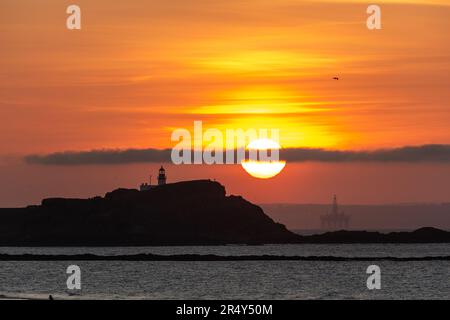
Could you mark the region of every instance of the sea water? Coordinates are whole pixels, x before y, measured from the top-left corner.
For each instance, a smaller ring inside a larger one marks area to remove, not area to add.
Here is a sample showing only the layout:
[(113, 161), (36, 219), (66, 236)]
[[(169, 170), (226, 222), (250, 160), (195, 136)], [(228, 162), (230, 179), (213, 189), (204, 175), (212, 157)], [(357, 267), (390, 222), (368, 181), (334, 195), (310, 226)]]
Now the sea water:
[[(450, 299), (450, 261), (441, 260), (429, 261), (379, 261), (376, 257), (432, 257), (450, 255), (450, 244), (361, 244), (329, 245), (303, 244), (299, 245), (173, 247), (114, 247), (92, 248), (77, 247), (65, 248), (0, 248), (0, 254), (77, 254), (90, 253), (100, 255), (123, 255), (143, 253), (170, 255), (176, 254), (261, 255), (359, 257), (374, 257), (373, 261), (269, 261), (186, 261), (181, 262), (147, 261), (136, 262), (118, 261), (38, 261), (17, 262), (0, 261), (0, 298), (46, 299), (50, 294), (57, 299)], [(66, 284), (67, 279), (66, 268), (73, 263), (81, 268), (81, 290), (68, 290)], [(381, 270), (381, 290), (369, 290), (365, 284), (369, 276), (366, 272), (368, 265), (377, 264)]]

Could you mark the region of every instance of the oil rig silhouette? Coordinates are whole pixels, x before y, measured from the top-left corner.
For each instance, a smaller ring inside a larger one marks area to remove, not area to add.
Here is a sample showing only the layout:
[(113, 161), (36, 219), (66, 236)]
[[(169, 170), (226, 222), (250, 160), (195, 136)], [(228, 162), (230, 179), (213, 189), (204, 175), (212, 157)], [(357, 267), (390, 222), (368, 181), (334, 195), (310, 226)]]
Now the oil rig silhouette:
[(348, 228), (350, 220), (350, 216), (345, 214), (343, 211), (339, 211), (336, 194), (334, 195), (331, 210), (328, 214), (323, 215), (320, 217), (321, 221), (321, 225), (322, 229), (327, 230), (343, 230)]

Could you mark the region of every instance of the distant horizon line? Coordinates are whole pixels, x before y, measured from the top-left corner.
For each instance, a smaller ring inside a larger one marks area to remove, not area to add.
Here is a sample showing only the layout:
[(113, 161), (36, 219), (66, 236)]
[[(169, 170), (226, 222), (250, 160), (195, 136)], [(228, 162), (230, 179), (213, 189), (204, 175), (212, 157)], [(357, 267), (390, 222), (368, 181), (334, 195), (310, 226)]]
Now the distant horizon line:
[[(339, 203), (339, 206), (410, 206), (433, 205), (450, 205), (450, 200), (446, 201), (432, 202), (427, 201), (419, 202), (399, 202), (377, 203), (369, 203), (365, 204), (361, 203)], [(307, 202), (303, 203), (299, 202), (277, 202), (265, 203), (257, 202), (256, 204), (261, 206), (268, 205), (288, 205), (292, 206), (299, 205), (311, 205), (330, 206), (332, 205), (331, 201), (328, 203), (315, 203)]]

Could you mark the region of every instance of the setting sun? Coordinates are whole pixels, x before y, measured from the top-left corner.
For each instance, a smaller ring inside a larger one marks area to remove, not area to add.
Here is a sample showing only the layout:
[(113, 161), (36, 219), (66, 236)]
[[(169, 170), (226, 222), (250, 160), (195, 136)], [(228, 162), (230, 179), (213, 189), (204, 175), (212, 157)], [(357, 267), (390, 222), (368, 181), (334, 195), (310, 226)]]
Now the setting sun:
[(252, 152), (265, 152), (267, 157), (267, 151), (271, 150), (272, 152), (276, 150), (277, 152), (276, 160), (267, 159), (261, 160), (251, 159), (242, 161), (242, 166), (247, 173), (256, 178), (264, 179), (268, 179), (278, 175), (284, 168), (287, 162), (283, 161), (279, 161), (279, 150), (281, 149), (280, 145), (276, 142), (272, 140), (263, 138), (252, 141), (246, 148)]

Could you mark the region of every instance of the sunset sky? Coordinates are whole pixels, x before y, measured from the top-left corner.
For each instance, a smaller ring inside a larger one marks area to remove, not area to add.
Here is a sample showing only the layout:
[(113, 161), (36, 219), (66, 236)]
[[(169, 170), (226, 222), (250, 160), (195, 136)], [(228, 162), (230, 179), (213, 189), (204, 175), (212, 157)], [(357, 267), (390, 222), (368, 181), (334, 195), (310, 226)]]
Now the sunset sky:
[[(382, 11), (382, 30), (367, 30), (367, 1), (233, 0), (222, 1), (188, 0), (151, 1), (143, 0), (113, 1), (1, 0), (0, 8), (0, 179), (0, 206), (15, 206), (36, 203), (45, 196), (90, 196), (103, 193), (119, 186), (135, 187), (157, 169), (159, 164), (137, 163), (71, 166), (24, 163), (23, 157), (58, 152), (109, 149), (172, 148), (171, 133), (176, 127), (192, 130), (193, 120), (203, 120), (204, 126), (218, 129), (279, 128), (282, 148), (321, 148), (333, 150), (367, 150), (450, 143), (450, 1), (378, 1)], [(241, 194), (255, 202), (328, 202), (333, 193), (341, 193), (344, 203), (364, 203), (450, 201), (450, 163), (288, 163), (285, 170), (274, 179), (263, 181), (249, 177), (239, 166), (169, 166), (169, 181), (213, 177), (224, 183), (230, 192)], [(66, 30), (66, 7), (74, 2), (82, 8), (82, 31)]]

